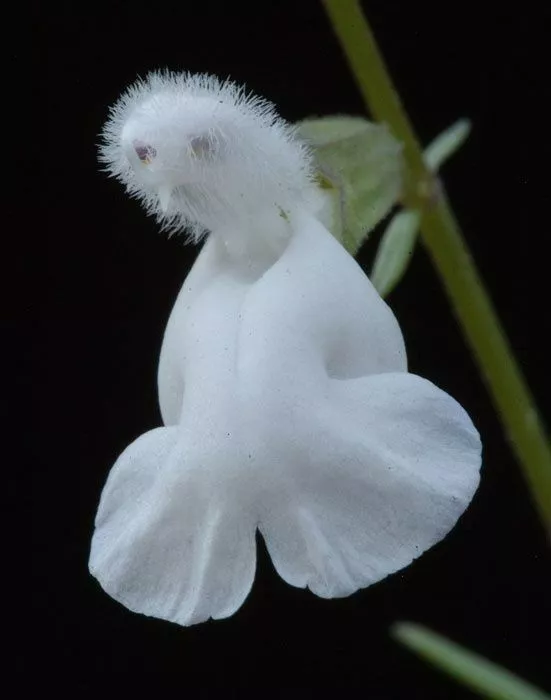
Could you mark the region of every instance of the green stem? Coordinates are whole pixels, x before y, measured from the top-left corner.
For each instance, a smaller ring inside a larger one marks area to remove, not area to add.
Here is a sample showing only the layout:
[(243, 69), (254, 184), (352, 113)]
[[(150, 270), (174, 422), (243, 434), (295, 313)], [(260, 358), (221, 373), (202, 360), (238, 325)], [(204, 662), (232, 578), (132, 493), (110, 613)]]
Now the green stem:
[(420, 210), (422, 239), (437, 269), (456, 315), (467, 338), (529, 485), (543, 521), (551, 534), (551, 450), (533, 399), (474, 263), (455, 217), (442, 189), (424, 163), (422, 150), (386, 68), (371, 30), (357, 0), (322, 0), (365, 100), (375, 119), (388, 124), (396, 138), (403, 143), (406, 169), (403, 203), (408, 208)]

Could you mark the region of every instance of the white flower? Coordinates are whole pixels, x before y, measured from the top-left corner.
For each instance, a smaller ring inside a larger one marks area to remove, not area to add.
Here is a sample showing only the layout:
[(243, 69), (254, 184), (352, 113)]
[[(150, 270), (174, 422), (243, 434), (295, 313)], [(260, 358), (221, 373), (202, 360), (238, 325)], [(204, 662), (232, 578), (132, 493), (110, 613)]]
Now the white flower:
[(355, 261), (315, 217), (321, 204), (311, 179), (309, 154), (269, 105), (213, 78), (156, 74), (131, 89), (118, 103), (106, 128), (103, 157), (113, 172), (169, 225), (192, 225), (194, 232), (210, 231), (201, 253), (183, 285), (167, 326), (159, 367), (159, 396), (164, 425), (141, 436), (124, 451), (111, 471), (100, 501), (90, 559), (90, 569), (109, 594), (134, 611), (188, 625), (233, 614), (242, 604), (253, 583), (255, 568), (255, 532), (260, 530), (279, 575), (292, 586), (307, 587), (323, 598), (346, 596), (397, 571), (446, 535), (471, 500), (479, 479), (481, 441), (467, 414), (453, 399), (426, 380), (408, 373), (403, 338), (394, 316)]

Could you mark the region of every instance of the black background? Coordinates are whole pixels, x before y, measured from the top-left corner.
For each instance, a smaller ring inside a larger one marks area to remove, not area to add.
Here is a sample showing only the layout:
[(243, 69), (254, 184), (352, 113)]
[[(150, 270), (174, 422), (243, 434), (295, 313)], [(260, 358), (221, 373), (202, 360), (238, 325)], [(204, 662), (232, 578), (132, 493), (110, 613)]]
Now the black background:
[[(364, 113), (362, 103), (320, 4), (314, 0), (245, 3), (137, 1), (88, 4), (52, 2), (33, 8), (34, 51), (39, 63), (35, 81), (45, 132), (40, 134), (40, 187), (35, 194), (38, 205), (25, 212), (33, 252), (31, 292), (23, 314), (7, 318), (27, 328), (34, 372), (19, 379), (33, 398), (30, 425), (33, 457), (24, 471), (32, 486), (21, 507), (32, 515), (32, 580), (12, 648), (25, 680), (65, 697), (80, 697), (91, 688), (110, 694), (216, 697), (316, 697), (322, 695), (375, 698), (469, 698), (471, 694), (420, 662), (388, 637), (389, 624), (399, 619), (415, 620), (460, 641), (541, 685), (550, 685), (545, 650), (550, 620), (546, 543), (520, 472), (427, 256), (419, 248), (404, 281), (388, 299), (403, 328), (412, 371), (427, 377), (458, 399), (471, 414), (484, 439), (485, 457), (482, 483), (473, 503), (450, 536), (406, 570), (348, 599), (328, 602), (281, 582), (261, 545), (255, 586), (242, 608), (230, 619), (187, 628), (133, 614), (110, 599), (87, 573), (88, 550), (98, 498), (112, 462), (135, 437), (160, 423), (155, 384), (158, 353), (169, 310), (197, 252), (177, 238), (167, 241), (119, 185), (99, 172), (96, 157), (97, 136), (111, 103), (137, 75), (159, 67), (229, 76), (276, 103), (282, 115), (291, 121), (315, 114)], [(372, 25), (421, 140), (426, 143), (461, 115), (474, 120), (473, 136), (443, 171), (447, 190), (542, 412), (549, 417), (548, 334), (548, 131), (545, 16), (528, 3), (489, 10), (481, 4), (379, 2), (366, 3)], [(359, 256), (367, 269), (374, 248), (368, 242)]]

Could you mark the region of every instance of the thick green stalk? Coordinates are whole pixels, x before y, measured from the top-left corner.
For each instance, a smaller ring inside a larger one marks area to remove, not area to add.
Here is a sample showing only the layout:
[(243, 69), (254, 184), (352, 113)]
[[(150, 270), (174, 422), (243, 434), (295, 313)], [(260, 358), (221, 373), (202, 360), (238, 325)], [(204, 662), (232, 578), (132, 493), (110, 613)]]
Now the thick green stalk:
[(438, 271), (457, 317), (463, 329), (525, 475), (547, 531), (551, 534), (551, 450), (533, 399), (470, 254), (452, 210), (438, 182), (425, 165), (421, 148), (389, 75), (370, 28), (357, 0), (322, 0), (370, 111), (376, 120), (386, 123), (403, 144), (406, 173), (403, 202), (407, 207), (421, 212), (421, 237)]

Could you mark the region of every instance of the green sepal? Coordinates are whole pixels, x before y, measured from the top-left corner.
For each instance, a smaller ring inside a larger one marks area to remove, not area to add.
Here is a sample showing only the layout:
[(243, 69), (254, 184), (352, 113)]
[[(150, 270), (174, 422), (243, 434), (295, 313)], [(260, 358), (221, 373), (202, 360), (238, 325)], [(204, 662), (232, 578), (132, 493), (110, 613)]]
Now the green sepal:
[(472, 127), (471, 122), (467, 119), (460, 119), (437, 136), (426, 148), (423, 153), (424, 160), (428, 168), (433, 172), (437, 172), (442, 165), (460, 148), (468, 137)]
[[(388, 295), (405, 274), (414, 250), (419, 231), (420, 217), (420, 212), (405, 209), (395, 215), (390, 222), (380, 241), (373, 267), (370, 277), (379, 294), (384, 297)], [(439, 169), (449, 157), (459, 149), (469, 135), (471, 128), (471, 123), (465, 119), (460, 119), (434, 139), (424, 151), (423, 156), (427, 166), (432, 172), (437, 173)]]
[(378, 222), (383, 219), (397, 202), (401, 191), (402, 169), (401, 146), (384, 125), (375, 124), (362, 117), (341, 116), (306, 119), (297, 124), (299, 136), (312, 146), (318, 170), (320, 186), (325, 192), (330, 205), (329, 227), (331, 231), (350, 253), (354, 255)]
[(387, 296), (397, 284), (404, 275), (414, 250), (420, 223), (420, 215), (418, 211), (410, 210), (404, 210), (397, 213), (392, 219), (380, 241), (370, 278), (374, 286), (382, 297)]

